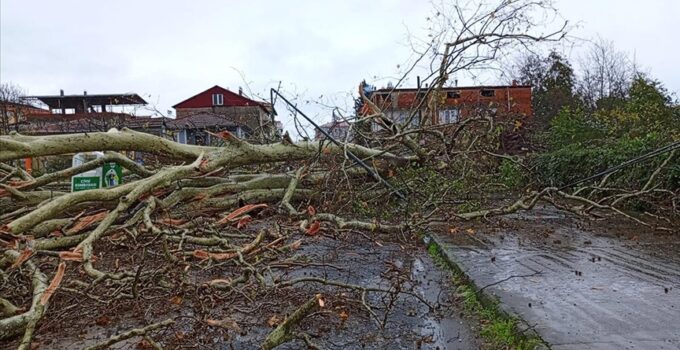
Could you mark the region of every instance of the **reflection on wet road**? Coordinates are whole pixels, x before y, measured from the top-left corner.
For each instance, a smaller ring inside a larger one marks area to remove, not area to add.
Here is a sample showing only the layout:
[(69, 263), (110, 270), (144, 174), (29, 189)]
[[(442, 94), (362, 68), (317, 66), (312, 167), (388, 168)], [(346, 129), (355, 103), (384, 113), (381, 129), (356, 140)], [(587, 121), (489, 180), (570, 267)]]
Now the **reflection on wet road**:
[(539, 272), (531, 277), (515, 277), (485, 289), (500, 298), (505, 309), (519, 315), (531, 326), (555, 349), (680, 349), (680, 235), (658, 235), (627, 223), (584, 222), (580, 219), (564, 215), (554, 210), (541, 209), (536, 211), (504, 218), (493, 224), (472, 224), (476, 231), (473, 239), (465, 234), (441, 234), (436, 238), (445, 248), (445, 252), (481, 287), (514, 276), (524, 276)]

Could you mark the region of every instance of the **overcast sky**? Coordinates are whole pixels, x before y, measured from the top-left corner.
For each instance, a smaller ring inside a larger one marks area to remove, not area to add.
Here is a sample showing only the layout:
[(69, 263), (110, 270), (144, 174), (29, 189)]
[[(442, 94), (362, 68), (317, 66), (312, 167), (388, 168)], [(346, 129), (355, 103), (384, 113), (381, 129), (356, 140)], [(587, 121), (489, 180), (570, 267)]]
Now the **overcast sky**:
[[(67, 93), (104, 93), (137, 92), (164, 113), (173, 105), (214, 85), (220, 85), (237, 92), (240, 86), (264, 97), (280, 80), (285, 93), (302, 95), (306, 99), (351, 109), (351, 96), (362, 79), (383, 84), (398, 73), (397, 65), (409, 59), (408, 34), (424, 37), (425, 20), (431, 8), (428, 2), (411, 0), (275, 1), (89, 1), (46, 1), (2, 0), (0, 4), (0, 81), (19, 84), (31, 95)], [(680, 47), (677, 35), (680, 0), (557, 0), (557, 6), (563, 16), (579, 26), (571, 35), (586, 39), (598, 36), (613, 41), (618, 49), (634, 54), (637, 62), (672, 91), (680, 92)], [(320, 106), (302, 104), (319, 122), (331, 119)], [(574, 63), (579, 53), (578, 47), (570, 51)], [(292, 127), (289, 118), (282, 117), (287, 129)]]

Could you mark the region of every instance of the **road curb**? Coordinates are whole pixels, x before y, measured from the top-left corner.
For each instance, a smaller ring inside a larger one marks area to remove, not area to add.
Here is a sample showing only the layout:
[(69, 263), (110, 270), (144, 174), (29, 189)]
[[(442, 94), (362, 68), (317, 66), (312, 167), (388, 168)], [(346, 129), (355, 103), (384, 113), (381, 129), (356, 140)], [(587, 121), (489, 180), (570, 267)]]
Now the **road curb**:
[[(448, 268), (458, 275), (463, 277), (466, 281), (465, 283), (472, 287), (477, 293), (478, 298), (481, 304), (485, 307), (497, 306), (497, 310), (504, 319), (516, 319), (521, 321), (524, 325), (528, 327), (527, 322), (518, 315), (510, 311), (502, 304), (498, 298), (487, 291), (480, 291), (480, 287), (475, 284), (472, 278), (461, 268), (454, 255), (442, 248), (443, 244), (435, 235), (429, 234), (425, 234), (424, 238), (424, 242), (428, 248), (432, 246), (436, 247), (438, 253), (444, 260)], [(539, 339), (542, 343), (532, 348), (535, 350), (549, 350), (550, 346), (546, 343), (536, 331), (532, 329), (528, 329), (527, 331), (523, 332), (523, 336)]]

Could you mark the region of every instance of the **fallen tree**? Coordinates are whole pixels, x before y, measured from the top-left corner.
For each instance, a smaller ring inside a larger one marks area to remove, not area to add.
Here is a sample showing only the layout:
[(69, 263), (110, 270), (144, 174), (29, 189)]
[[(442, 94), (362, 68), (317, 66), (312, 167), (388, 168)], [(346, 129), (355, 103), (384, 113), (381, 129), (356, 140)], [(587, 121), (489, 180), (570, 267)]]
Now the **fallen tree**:
[[(516, 127), (487, 108), (455, 125), (432, 125), (423, 117), (411, 128), (413, 117), (437, 114), (439, 92), (452, 75), (487, 63), (506, 47), (562, 38), (565, 27), (560, 24), (553, 33), (531, 35), (517, 28), (533, 27), (530, 19), (520, 14), (549, 6), (549, 1), (502, 1), (497, 7), (464, 15), (464, 8), (454, 7), (453, 17), (436, 19), (440, 26), (462, 25), (452, 33), (441, 27), (413, 67), (429, 55), (435, 63), (422, 98), (402, 124), (387, 117), (386, 108), (373, 102), (362, 90), (359, 103), (371, 112), (359, 116), (359, 122), (375, 123), (385, 129), (383, 133), (366, 133), (364, 129), (355, 130), (362, 145), (328, 140), (292, 142), (288, 136), (273, 144), (253, 144), (225, 132), (215, 134), (223, 140), (223, 147), (183, 145), (164, 138), (125, 129), (106, 132), (44, 136), (30, 136), (14, 133), (0, 138), (0, 243), (6, 249), (0, 261), (0, 276), (10, 287), (1, 299), (0, 340), (23, 334), (19, 347), (29, 347), (36, 328), (45, 315), (73, 312), (80, 299), (108, 307), (124, 300), (140, 305), (161, 298), (165, 304), (181, 305), (184, 294), (195, 293), (194, 304), (238, 305), (241, 314), (249, 314), (266, 304), (252, 306), (253, 299), (281, 301), (294, 285), (331, 286), (360, 294), (350, 296), (382, 330), (399, 296), (409, 295), (430, 308), (429, 303), (405, 286), (403, 275), (395, 277), (389, 286), (361, 286), (314, 276), (294, 277), (272, 272), (277, 266), (316, 264), (332, 270), (340, 268), (324, 262), (294, 260), (296, 249), (317, 236), (344, 233), (372, 238), (382, 234), (413, 241), (413, 235), (434, 229), (434, 223), (484, 219), (531, 209), (540, 204), (554, 206), (584, 216), (616, 215), (659, 230), (671, 230), (675, 224), (669, 217), (650, 212), (646, 218), (626, 210), (625, 203), (644, 196), (671, 196), (674, 210), (679, 190), (659, 188), (658, 174), (667, 171), (677, 155), (672, 151), (640, 189), (609, 188), (606, 177), (597, 185), (585, 184), (577, 188), (533, 188), (522, 178), (526, 190), (508, 203), (476, 200), (495, 189), (518, 190), (503, 184), (498, 164), (509, 164), (529, 173), (530, 169), (519, 156), (498, 153), (499, 132)], [(135, 310), (150, 316), (145, 325), (91, 344), (96, 349), (141, 336), (148, 346), (158, 345), (153, 338), (162, 329), (173, 329), (173, 335), (163, 335), (162, 342), (183, 341), (182, 328), (218, 327), (241, 333), (239, 323), (229, 318), (211, 319), (212, 308), (200, 317), (174, 316), (167, 320), (165, 310)], [(304, 319), (324, 311), (319, 294), (290, 306), (291, 314), (271, 322), (272, 333), (260, 339), (263, 348), (273, 348), (285, 342), (300, 339), (311, 347), (310, 335), (294, 331)], [(98, 167), (107, 162), (116, 162), (133, 174), (117, 187), (71, 192), (60, 181)], [(28, 157), (45, 157), (92, 151), (106, 152), (103, 158), (35, 178), (11, 162)], [(141, 166), (118, 152), (132, 151), (164, 157), (164, 162)], [(385, 304), (379, 308), (371, 305), (367, 293), (380, 293)], [(371, 167), (360, 168), (349, 152)], [(192, 323), (171, 328), (189, 318)], [(109, 324), (106, 318), (97, 318), (99, 324)], [(45, 272), (56, 271), (50, 280)], [(395, 196), (395, 189), (406, 196)]]

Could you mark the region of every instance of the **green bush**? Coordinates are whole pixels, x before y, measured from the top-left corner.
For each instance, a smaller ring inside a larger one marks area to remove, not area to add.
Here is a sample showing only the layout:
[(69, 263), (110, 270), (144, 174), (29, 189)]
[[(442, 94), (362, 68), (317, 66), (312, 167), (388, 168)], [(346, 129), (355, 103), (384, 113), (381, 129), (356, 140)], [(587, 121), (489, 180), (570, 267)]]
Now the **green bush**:
[(522, 169), (520, 165), (507, 159), (504, 159), (501, 164), (499, 168), (501, 176), (501, 182), (509, 188), (516, 188), (525, 182), (524, 170)]
[[(550, 147), (547, 151), (536, 156), (534, 162), (540, 183), (547, 185), (561, 186), (597, 173), (654, 150), (667, 145), (680, 138), (680, 130), (679, 109), (668, 95), (665, 89), (657, 82), (640, 77), (633, 82), (627, 98), (614, 108), (596, 110), (589, 113), (581, 109), (563, 109), (551, 122), (551, 126), (543, 137)], [(667, 155), (660, 155), (648, 161), (632, 166), (627, 167), (610, 176), (609, 185), (632, 189), (642, 187), (654, 171), (665, 159)], [(672, 189), (680, 188), (680, 172), (678, 162), (679, 158), (677, 154), (659, 176), (657, 181), (662, 187)]]

